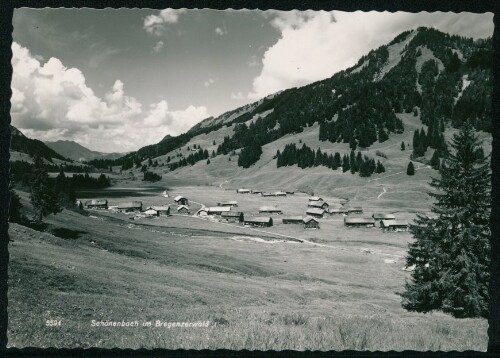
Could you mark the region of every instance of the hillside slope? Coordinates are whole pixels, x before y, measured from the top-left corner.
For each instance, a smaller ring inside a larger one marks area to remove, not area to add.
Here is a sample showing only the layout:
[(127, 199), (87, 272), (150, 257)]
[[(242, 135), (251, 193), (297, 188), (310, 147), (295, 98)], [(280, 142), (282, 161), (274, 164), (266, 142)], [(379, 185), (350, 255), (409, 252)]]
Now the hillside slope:
[(93, 151), (73, 141), (63, 140), (59, 140), (54, 142), (44, 142), (48, 147), (52, 149), (56, 152), (70, 159), (78, 161), (86, 161), (94, 159), (115, 159), (123, 156), (123, 153), (104, 153), (96, 151)]
[[(217, 117), (204, 120), (189, 131), (176, 137), (166, 136), (160, 143), (142, 148), (113, 163), (120, 166), (126, 160), (148, 164), (149, 160), (158, 161), (158, 165), (148, 169), (160, 173), (166, 178), (202, 178), (208, 183), (231, 183), (238, 185), (332, 191), (362, 195), (359, 187), (369, 187), (366, 199), (381, 192), (380, 180), (405, 182), (404, 191), (411, 192), (410, 187), (422, 187), (416, 195), (420, 195), (433, 171), (427, 164), (436, 150), (440, 158), (446, 150), (446, 143), (459, 125), (465, 120), (472, 120), (485, 142), (485, 152), (489, 153), (491, 124), (492, 58), (491, 39), (475, 40), (446, 34), (433, 29), (419, 28), (401, 34), (389, 43), (363, 56), (356, 65), (329, 78), (300, 88), (291, 88)], [(299, 171), (296, 166), (277, 168), (276, 153), (292, 142), (299, 148), (304, 144), (316, 151), (319, 147), (323, 153), (349, 155), (353, 148), (369, 159), (379, 160), (385, 167), (386, 172), (365, 178), (316, 165)], [(407, 177), (405, 171), (410, 160), (418, 160), (417, 175), (411, 178)], [(421, 148), (413, 148), (416, 130), (423, 134)], [(405, 142), (406, 150), (400, 150), (401, 142)]]

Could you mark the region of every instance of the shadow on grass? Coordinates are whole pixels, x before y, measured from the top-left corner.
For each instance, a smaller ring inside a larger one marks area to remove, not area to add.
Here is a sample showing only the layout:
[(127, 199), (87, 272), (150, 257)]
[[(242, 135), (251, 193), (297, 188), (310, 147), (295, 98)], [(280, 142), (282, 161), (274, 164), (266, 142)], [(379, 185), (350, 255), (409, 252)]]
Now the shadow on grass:
[(52, 234), (60, 238), (64, 239), (68, 239), (72, 240), (77, 239), (79, 238), (81, 234), (85, 234), (87, 232), (83, 231), (73, 230), (65, 228), (55, 228), (51, 230)]

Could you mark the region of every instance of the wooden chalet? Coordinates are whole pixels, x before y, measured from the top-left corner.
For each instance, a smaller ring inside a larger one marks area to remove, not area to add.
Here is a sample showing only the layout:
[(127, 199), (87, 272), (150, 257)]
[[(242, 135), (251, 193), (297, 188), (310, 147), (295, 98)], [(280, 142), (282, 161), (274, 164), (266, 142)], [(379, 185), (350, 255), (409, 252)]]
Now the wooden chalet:
[(170, 214), (170, 208), (167, 204), (167, 206), (152, 206), (147, 208), (149, 209), (156, 210), (157, 212), (157, 216), (169, 216)]
[(328, 209), (329, 205), (327, 202), (321, 201), (310, 201), (309, 200), (308, 207), (315, 208), (320, 208), (325, 210)]
[(328, 211), (329, 214), (334, 215), (346, 215), (348, 214), (348, 210), (346, 208), (342, 207), (338, 208), (330, 208)]
[(228, 212), (222, 212), (221, 215), (221, 219), (226, 221), (227, 222), (244, 222), (244, 212), (230, 211)]
[(178, 205), (182, 205), (186, 206), (189, 205), (188, 199), (186, 197), (182, 196), (177, 196), (174, 198), (174, 202)]
[(249, 226), (262, 227), (269, 227), (273, 226), (273, 219), (270, 217), (252, 217), (244, 219), (244, 224)]
[(276, 196), (275, 193), (267, 192), (261, 192), (261, 196), (265, 197), (269, 197)]
[(231, 208), (230, 206), (217, 206), (215, 207), (209, 207), (208, 210), (208, 215), (220, 215), (224, 212), (230, 212)]
[(309, 217), (304, 218), (303, 221), (304, 228), (308, 229), (309, 228), (313, 228), (318, 229), (320, 228), (318, 220), (314, 218), (309, 216)]
[(263, 206), (259, 208), (259, 212), (262, 213), (269, 213), (282, 214), (282, 210), (276, 207), (272, 206)]
[(394, 220), (381, 220), (380, 222), (380, 226), (383, 230), (384, 231), (408, 231), (408, 223), (406, 222)]
[(283, 191), (277, 191), (273, 194), (275, 194), (275, 196), (282, 196), (286, 197), (287, 195), (287, 193)]
[(366, 218), (346, 218), (348, 217), (344, 218), (344, 225), (348, 227), (374, 227), (375, 225), (375, 221), (372, 217)]
[(180, 205), (179, 207), (178, 205), (177, 212), (180, 214), (190, 214), (190, 211), (188, 207), (184, 205)]
[(301, 216), (289, 216), (287, 217), (283, 217), (282, 219), (282, 223), (285, 224), (302, 224), (303, 222), (303, 217)]
[(146, 209), (146, 210), (141, 213), (144, 214), (148, 216), (159, 216), (157, 211), (151, 208), (150, 208)]
[(284, 191), (287, 193), (285, 194), (294, 195), (294, 191), (289, 191), (287, 190), (288, 191)]
[(363, 209), (360, 207), (350, 207), (346, 209), (348, 210), (348, 214), (359, 214), (363, 213)]
[(309, 198), (309, 201), (322, 201), (324, 200), (320, 197), (316, 196), (313, 196)]
[(131, 212), (138, 212), (142, 211), (142, 202), (136, 201), (132, 202), (124, 203), (117, 205), (116, 210), (118, 210), (120, 212), (126, 212), (124, 213)]
[(395, 220), (396, 218), (393, 214), (375, 213), (371, 216), (377, 221), (384, 220)]
[(260, 194), (263, 192), (260, 190), (251, 190), (251, 193), (254, 194)]
[(237, 201), (233, 200), (231, 201), (226, 201), (217, 203), (217, 206), (223, 207), (224, 206), (235, 207), (239, 206), (238, 205)]
[(250, 192), (250, 190), (245, 188), (242, 188), (238, 189), (235, 191), (239, 194), (249, 194)]
[(200, 209), (199, 209), (197, 213), (197, 215), (202, 216), (207, 216), (208, 214), (208, 208), (204, 207)]
[(89, 209), (108, 209), (108, 201), (104, 199), (105, 200), (86, 200), (84, 206)]
[(306, 214), (313, 217), (322, 218), (324, 215), (325, 211), (324, 209), (316, 208), (309, 208), (306, 212)]

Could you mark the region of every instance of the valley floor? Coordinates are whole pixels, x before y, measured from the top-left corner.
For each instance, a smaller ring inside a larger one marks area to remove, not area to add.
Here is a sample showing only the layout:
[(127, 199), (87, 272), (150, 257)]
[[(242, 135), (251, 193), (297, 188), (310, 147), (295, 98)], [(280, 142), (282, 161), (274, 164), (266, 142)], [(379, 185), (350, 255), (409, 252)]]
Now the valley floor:
[[(343, 216), (320, 219), (320, 230), (305, 230), (299, 225), (282, 225), (277, 215), (274, 227), (254, 230), (186, 215), (131, 221), (128, 215), (94, 210), (89, 215), (65, 210), (47, 220), (52, 228), (68, 229), (64, 238), (35, 231), (16, 224), (10, 225), (9, 302), (9, 347), (23, 347), (190, 348), (196, 349), (303, 350), (485, 350), (487, 345), (487, 321), (482, 319), (456, 319), (438, 312), (425, 314), (407, 312), (401, 306), (400, 293), (410, 275), (404, 268), (404, 257), (411, 238), (410, 233), (385, 233), (378, 229), (348, 229), (343, 226)], [(236, 195), (235, 191), (215, 186), (171, 187), (170, 196), (185, 195), (191, 199), (191, 215), (203, 204), (209, 206), (230, 198), (238, 200), (238, 209), (255, 216), (263, 198), (255, 195)], [(307, 194), (297, 193), (284, 198), (268, 198), (266, 204), (280, 205), (286, 215), (303, 215), (307, 206)], [(159, 195), (130, 196), (109, 201), (143, 200), (144, 205), (172, 204), (172, 197), (164, 198)], [(155, 327), (155, 322), (207, 322), (208, 327)], [(138, 327), (92, 327), (93, 321), (138, 322)], [(363, 204), (366, 216), (375, 211), (390, 212), (374, 200)], [(407, 220), (415, 216), (410, 208), (397, 208), (398, 216)], [(61, 321), (60, 326), (47, 326), (47, 320)], [(289, 241), (287, 237), (299, 239), (304, 242)], [(24, 204), (28, 194), (21, 193)], [(332, 197), (324, 200), (332, 202), (337, 199)], [(152, 327), (142, 325), (151, 321)]]

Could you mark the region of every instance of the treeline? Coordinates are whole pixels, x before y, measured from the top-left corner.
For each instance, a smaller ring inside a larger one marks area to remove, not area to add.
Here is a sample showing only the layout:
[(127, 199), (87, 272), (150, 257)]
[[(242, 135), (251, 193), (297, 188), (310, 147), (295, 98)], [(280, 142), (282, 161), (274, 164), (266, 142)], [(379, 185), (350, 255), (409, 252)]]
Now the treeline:
[(204, 150), (200, 147), (197, 152), (191, 154), (184, 158), (183, 158), (176, 162), (168, 164), (169, 169), (173, 171), (174, 170), (178, 168), (190, 165), (194, 165), (197, 162), (209, 158), (209, 154), (208, 150)]
[[(13, 178), (17, 183), (21, 183), (25, 186), (29, 184), (33, 170), (34, 165), (25, 161), (16, 161), (10, 162), (10, 172)], [(46, 172), (51, 173), (55, 173), (63, 171), (65, 172), (80, 173), (85, 173), (92, 172), (93, 168), (71, 164), (62, 164), (60, 165), (43, 163), (41, 160), (39, 164), (40, 164)]]
[(278, 150), (276, 154), (277, 163), (277, 167), (290, 166), (296, 165), (302, 169), (313, 167), (322, 166), (335, 170), (341, 167), (343, 172), (349, 171), (353, 174), (358, 172), (361, 177), (368, 177), (375, 173), (381, 173), (385, 172), (385, 168), (379, 160), (377, 162), (373, 159), (361, 154), (358, 150), (357, 155), (353, 149), (348, 156), (347, 154), (341, 157), (340, 153), (330, 154), (323, 152), (319, 148), (315, 151), (304, 144), (298, 149), (294, 143), (286, 145), (282, 153)]
[(148, 171), (146, 171), (144, 172), (143, 181), (147, 181), (154, 182), (158, 181), (162, 179), (162, 176), (156, 173)]

